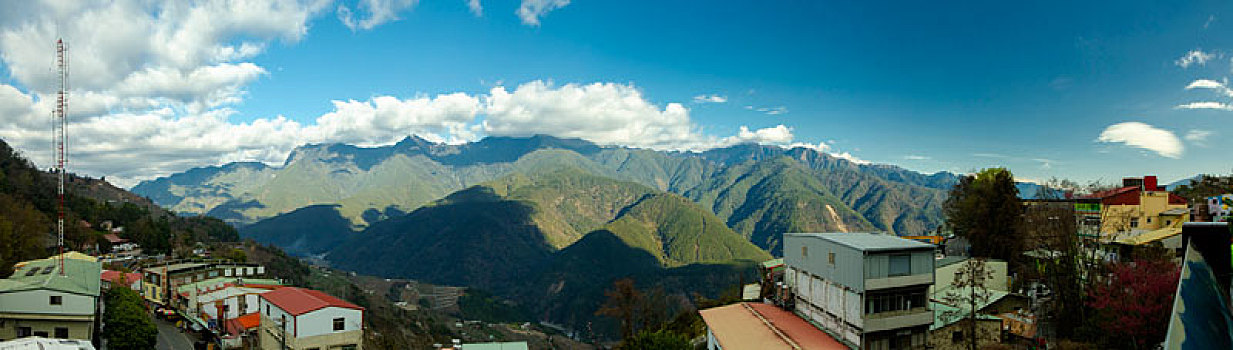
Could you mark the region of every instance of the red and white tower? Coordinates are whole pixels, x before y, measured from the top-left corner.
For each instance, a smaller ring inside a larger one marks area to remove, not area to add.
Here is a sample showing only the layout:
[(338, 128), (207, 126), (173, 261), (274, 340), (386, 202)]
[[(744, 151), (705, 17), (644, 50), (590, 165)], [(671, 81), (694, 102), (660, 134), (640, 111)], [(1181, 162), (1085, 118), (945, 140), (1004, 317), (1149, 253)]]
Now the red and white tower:
[(56, 145), (55, 149), (56, 155), (56, 174), (58, 178), (58, 190), (57, 243), (59, 251), (60, 274), (65, 276), (64, 263), (65, 197), (66, 162), (67, 164), (66, 154), (68, 99), (68, 59), (66, 45), (62, 39), (57, 39), (56, 44), (56, 67), (60, 77), (53, 118), (53, 135)]

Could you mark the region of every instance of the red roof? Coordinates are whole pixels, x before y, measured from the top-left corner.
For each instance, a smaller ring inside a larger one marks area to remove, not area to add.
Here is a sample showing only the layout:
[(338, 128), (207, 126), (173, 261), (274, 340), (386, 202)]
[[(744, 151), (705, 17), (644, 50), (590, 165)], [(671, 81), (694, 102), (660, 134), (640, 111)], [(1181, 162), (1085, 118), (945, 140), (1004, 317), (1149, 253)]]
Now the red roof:
[[(1107, 205), (1140, 205), (1140, 188), (1135, 186), (1130, 186), (1097, 192), (1085, 197), (1088, 198), (1096, 198), (1101, 199), (1102, 204)], [(1187, 202), (1184, 198), (1169, 192), (1167, 204), (1186, 204)]]
[(287, 287), (261, 294), (262, 298), (294, 316), (300, 315), (327, 307), (336, 307), (360, 310), (365, 310), (363, 308), (319, 291), (295, 287)]
[(237, 335), (243, 332), (256, 327), (260, 324), (260, 313), (250, 313), (252, 314), (243, 315), (237, 318), (230, 319), (225, 322), (226, 333), (233, 335)]
[(117, 235), (113, 233), (108, 233), (110, 234), (105, 234), (104, 237), (107, 241), (113, 244), (122, 243), (124, 243), (128, 241), (128, 240), (121, 238)]
[(103, 270), (99, 278), (104, 281), (113, 282), (122, 278), (124, 279), (121, 282), (125, 285), (130, 285), (140, 280), (142, 276), (140, 273), (131, 273), (123, 274), (119, 271), (107, 270)]
[(1124, 193), (1131, 191), (1139, 190), (1139, 187), (1131, 186), (1129, 187), (1124, 187), (1107, 190), (1093, 193), (1084, 197), (1089, 198), (1105, 198)]
[(726, 348), (740, 349), (744, 348), (773, 349), (849, 349), (826, 333), (794, 314), (771, 305), (758, 303), (738, 303), (704, 310), (700, 312), (703, 319), (720, 344)]

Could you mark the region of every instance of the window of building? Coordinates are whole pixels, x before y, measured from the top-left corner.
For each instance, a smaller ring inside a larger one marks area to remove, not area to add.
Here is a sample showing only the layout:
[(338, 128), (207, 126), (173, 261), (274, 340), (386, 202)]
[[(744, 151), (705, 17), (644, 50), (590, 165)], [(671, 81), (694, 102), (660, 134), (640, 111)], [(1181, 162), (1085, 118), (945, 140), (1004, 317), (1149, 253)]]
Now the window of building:
[(334, 318), (333, 321), (333, 330), (336, 331), (341, 331), (345, 329), (344, 318)]
[(341, 350), (355, 350), (359, 347), (355, 344), (346, 344), (348, 345), (343, 345), (336, 348), (336, 349)]
[(807, 257), (808, 255), (807, 247), (803, 246), (801, 248), (801, 253), (802, 257)]
[(1146, 222), (1150, 224), (1151, 222), (1152, 224), (1152, 218), (1150, 217), (1149, 216), (1146, 220)]
[(266, 314), (267, 316), (271, 316), (270, 306), (268, 305), (266, 305)]
[(954, 343), (962, 343), (964, 340), (964, 335), (962, 331), (953, 331), (952, 333), (951, 342)]
[(69, 331), (67, 327), (56, 327), (54, 330), (54, 337), (57, 338), (61, 339), (65, 339), (69, 338)]
[(905, 276), (911, 274), (911, 256), (907, 254), (901, 254), (897, 255), (891, 255), (889, 258), (889, 267), (888, 276)]
[(1137, 228), (1139, 225), (1139, 219), (1137, 218), (1131, 218), (1130, 223), (1130, 227), (1133, 228)]
[(27, 337), (31, 336), (33, 334), (32, 329), (31, 327), (17, 327), (16, 331), (16, 335), (18, 338)]
[(62, 305), (62, 296), (58, 296), (54, 295), (49, 297), (49, 304), (52, 305)]
[(830, 265), (834, 266), (835, 264), (835, 253), (833, 252), (829, 252), (828, 255), (828, 260)]
[(1172, 220), (1166, 220), (1166, 224), (1164, 225), (1168, 226), (1171, 226), (1172, 224)]
[(903, 291), (886, 294), (871, 294), (866, 297), (865, 314), (872, 314), (913, 309), (926, 307), (927, 299), (925, 290), (907, 292)]

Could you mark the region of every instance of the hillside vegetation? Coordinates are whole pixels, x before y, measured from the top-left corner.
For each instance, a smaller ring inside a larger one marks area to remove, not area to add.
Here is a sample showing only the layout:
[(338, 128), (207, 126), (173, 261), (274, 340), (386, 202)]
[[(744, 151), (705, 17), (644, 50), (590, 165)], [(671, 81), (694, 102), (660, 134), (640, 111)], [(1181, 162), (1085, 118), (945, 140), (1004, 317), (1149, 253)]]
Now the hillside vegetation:
[[(327, 260), (336, 267), (375, 275), (422, 280), (432, 283), (469, 286), (492, 291), (517, 301), (528, 309), (546, 313), (551, 320), (593, 320), (594, 306), (603, 299), (602, 288), (617, 278), (637, 275), (652, 280), (680, 280), (673, 291), (683, 296), (696, 292), (711, 295), (751, 269), (755, 262), (770, 259), (770, 255), (731, 230), (713, 213), (682, 197), (634, 183), (597, 176), (577, 168), (564, 167), (557, 170), (530, 174), (514, 174), (463, 190), (409, 214), (376, 223), (343, 244), (326, 252)], [(414, 262), (390, 263), (410, 259)]]

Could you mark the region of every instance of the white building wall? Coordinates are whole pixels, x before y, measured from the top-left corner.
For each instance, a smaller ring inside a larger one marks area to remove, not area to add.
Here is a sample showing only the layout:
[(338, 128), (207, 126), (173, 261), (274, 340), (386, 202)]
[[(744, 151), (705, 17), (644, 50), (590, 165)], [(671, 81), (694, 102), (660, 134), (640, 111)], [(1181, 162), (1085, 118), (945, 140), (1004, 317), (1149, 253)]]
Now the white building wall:
[[(93, 315), (95, 310), (95, 297), (48, 290), (31, 290), (18, 292), (0, 293), (0, 312), (44, 314), (79, 315)], [(61, 296), (61, 305), (50, 305), (50, 298), (54, 295)]]
[[(334, 307), (328, 307), (307, 313), (298, 317), (299, 327), (297, 337), (307, 337), (332, 333), (341, 332), (353, 331), (362, 329), (362, 311), (353, 309)], [(344, 318), (344, 329), (339, 331), (333, 331), (333, 318)]]
[[(285, 324), (283, 325), (285, 333), (290, 337), (296, 337), (296, 318), (282, 309), (264, 299), (261, 299), (259, 307), (262, 314), (266, 317), (275, 322), (279, 322), (284, 316), (286, 320)], [(277, 325), (273, 325), (273, 328), (277, 328)]]

